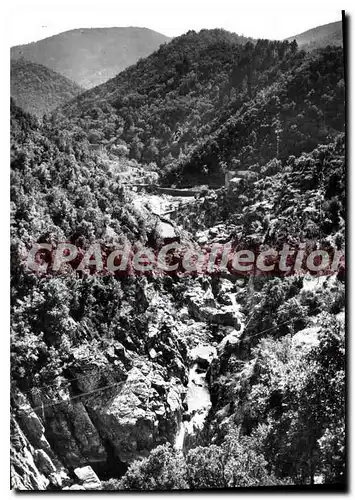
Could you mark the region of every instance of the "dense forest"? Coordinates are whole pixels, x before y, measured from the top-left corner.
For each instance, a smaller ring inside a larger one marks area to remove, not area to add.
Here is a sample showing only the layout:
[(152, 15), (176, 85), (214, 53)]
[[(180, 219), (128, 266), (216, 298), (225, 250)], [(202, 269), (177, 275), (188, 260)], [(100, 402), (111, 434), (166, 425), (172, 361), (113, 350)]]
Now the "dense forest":
[[(192, 31), (163, 46), (153, 54), (120, 74), (105, 84), (85, 93), (81, 98), (68, 103), (55, 118), (58, 123), (68, 129), (76, 125), (82, 129), (91, 143), (129, 144), (130, 157), (142, 162), (155, 162), (161, 167), (182, 156), (200, 140), (211, 135), (218, 124), (217, 116), (222, 122), (238, 107), (244, 98), (255, 93), (258, 86), (265, 86), (275, 78), (277, 71), (286, 69), (292, 65), (292, 43), (260, 41), (255, 46), (246, 39), (222, 30), (203, 30), (198, 34)], [(255, 57), (255, 65), (248, 60)], [(234, 103), (237, 93), (240, 99)]]
[(220, 178), (224, 167), (231, 164), (231, 169), (246, 169), (250, 167), (257, 170), (274, 158), (284, 162), (290, 154), (298, 156), (303, 152), (308, 152), (328, 140), (340, 131), (344, 131), (344, 87), (343, 54), (340, 48), (322, 49), (321, 51), (306, 56), (288, 72), (284, 73), (274, 84), (261, 90), (254, 99), (249, 100), (239, 107), (237, 113), (226, 120), (211, 137), (195, 148), (187, 158), (177, 164), (168, 175), (168, 180), (174, 180), (171, 174), (176, 173), (181, 182), (190, 182), (202, 176)]
[(142, 163), (156, 162), (169, 184), (173, 182), (188, 184), (199, 180), (193, 177), (197, 169), (197, 177), (208, 177), (210, 183), (221, 183), (223, 162), (229, 161), (242, 162), (244, 168), (257, 163), (263, 164), (275, 157), (283, 160), (287, 155), (310, 151), (337, 131), (343, 131), (342, 110), (344, 101), (343, 56), (341, 48), (329, 48), (308, 54), (297, 50), (295, 42), (272, 42), (259, 39), (255, 44), (223, 30), (205, 31), (198, 33), (190, 32), (162, 47), (154, 54), (103, 85), (84, 94), (64, 107), (56, 120), (68, 129), (78, 125), (92, 143), (128, 145), (130, 157)]
[[(26, 112), (11, 99), (11, 434), (12, 484), (17, 489), (48, 489), (155, 490), (316, 485), (346, 485), (345, 414), (345, 262), (333, 272), (265, 275), (177, 274), (123, 276), (118, 272), (79, 270), (78, 263), (92, 244), (99, 244), (103, 253), (127, 243), (156, 250), (161, 243), (157, 224), (167, 220), (148, 207), (153, 196), (129, 188), (139, 175), (145, 184), (199, 186), (199, 194), (173, 211), (168, 222), (178, 231), (182, 248), (205, 247), (209, 253), (212, 243), (229, 243), (233, 250), (306, 246), (307, 251), (323, 249), (331, 256), (345, 248), (346, 193), (344, 80), (343, 51), (334, 45), (308, 52), (299, 49), (296, 42), (255, 41), (221, 30), (203, 30), (178, 37), (107, 82), (83, 93), (42, 119)], [(47, 244), (55, 252), (63, 242), (75, 245), (78, 257), (53, 271), (47, 252), (38, 253), (36, 260), (45, 267), (35, 271), (28, 268), (28, 255), (35, 244)], [(203, 410), (191, 407), (200, 386), (210, 397)], [(80, 475), (86, 466), (93, 472), (87, 481)], [(227, 171), (235, 172), (227, 186), (224, 179)], [(203, 377), (203, 383), (194, 385), (192, 377)], [(185, 430), (182, 444), (178, 445), (181, 429)]]

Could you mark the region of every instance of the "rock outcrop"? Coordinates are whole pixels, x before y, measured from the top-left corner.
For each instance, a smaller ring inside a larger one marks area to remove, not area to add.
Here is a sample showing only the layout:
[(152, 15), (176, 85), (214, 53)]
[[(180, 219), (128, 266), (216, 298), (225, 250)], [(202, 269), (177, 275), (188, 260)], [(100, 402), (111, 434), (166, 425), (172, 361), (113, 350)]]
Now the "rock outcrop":
[(18, 420), (22, 423), (22, 429), (15, 418), (11, 418), (11, 434), (12, 438), (11, 457), (11, 479), (12, 487), (18, 490), (33, 490), (60, 489), (71, 483), (70, 476), (68, 471), (57, 458), (54, 453), (44, 435), (45, 430), (38, 417), (32, 410), (29, 405), (26, 405), (22, 417), (26, 412), (26, 417)]

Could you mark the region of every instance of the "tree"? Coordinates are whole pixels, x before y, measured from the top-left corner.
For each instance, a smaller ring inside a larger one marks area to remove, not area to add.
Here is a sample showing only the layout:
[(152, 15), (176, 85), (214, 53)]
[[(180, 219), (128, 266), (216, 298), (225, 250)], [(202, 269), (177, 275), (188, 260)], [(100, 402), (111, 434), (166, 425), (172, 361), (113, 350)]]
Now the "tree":
[(186, 473), (186, 466), (183, 458), (178, 452), (174, 451), (170, 445), (163, 445), (156, 448), (152, 451), (148, 458), (133, 463), (118, 484), (118, 489), (123, 490), (140, 490), (144, 491), (159, 490), (167, 490), (186, 489), (188, 486), (185, 479)]
[(297, 41), (295, 39), (291, 42), (290, 47), (291, 53), (293, 53), (293, 54), (297, 51), (298, 47)]
[(224, 488), (228, 486), (224, 475), (226, 458), (223, 448), (213, 445), (207, 447), (199, 447), (189, 451), (186, 461), (187, 469), (187, 480), (190, 488), (193, 489), (198, 490), (210, 488)]

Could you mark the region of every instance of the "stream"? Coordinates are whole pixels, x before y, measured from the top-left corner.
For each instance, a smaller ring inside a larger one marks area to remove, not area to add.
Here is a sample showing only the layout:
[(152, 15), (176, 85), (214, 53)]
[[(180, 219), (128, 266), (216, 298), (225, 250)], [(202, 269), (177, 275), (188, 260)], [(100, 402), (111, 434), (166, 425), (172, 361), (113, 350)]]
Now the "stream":
[[(185, 421), (181, 418), (174, 445), (175, 449), (183, 452), (186, 446), (187, 438), (196, 435), (202, 430), (211, 407), (212, 406), (208, 384), (206, 378), (207, 371), (214, 358), (218, 357), (216, 348), (210, 345), (200, 344), (190, 351), (188, 356), (191, 361), (189, 372), (186, 399), (189, 420)], [(231, 334), (239, 338), (243, 332), (245, 325), (245, 319), (236, 300), (235, 293), (228, 293), (231, 303), (230, 307), (240, 319), (240, 329), (235, 331)]]
[(216, 349), (213, 346), (199, 345), (189, 352), (189, 357), (191, 361), (189, 372), (186, 399), (189, 420), (185, 421), (181, 419), (179, 429), (177, 433), (174, 448), (183, 451), (187, 436), (193, 436), (203, 429), (204, 423), (211, 407), (210, 393), (206, 379), (207, 370), (212, 361), (217, 355)]

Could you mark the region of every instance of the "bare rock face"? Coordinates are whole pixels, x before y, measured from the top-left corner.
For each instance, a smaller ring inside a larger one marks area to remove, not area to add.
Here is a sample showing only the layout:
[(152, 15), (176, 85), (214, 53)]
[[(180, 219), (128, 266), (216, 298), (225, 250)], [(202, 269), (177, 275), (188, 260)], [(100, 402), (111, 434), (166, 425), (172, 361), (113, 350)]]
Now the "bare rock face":
[(175, 378), (167, 381), (158, 373), (154, 371), (153, 366), (141, 362), (140, 366), (136, 366), (131, 369), (125, 382), (120, 391), (110, 398), (107, 403), (93, 406), (96, 417), (97, 425), (101, 433), (111, 444), (122, 462), (131, 462), (137, 458), (147, 456), (150, 450), (159, 443), (166, 442), (167, 429), (174, 429), (177, 425), (178, 417), (182, 409), (182, 402), (183, 388)]
[[(13, 488), (17, 490), (45, 490), (52, 486), (62, 488), (71, 482), (67, 471), (59, 461), (55, 458), (51, 449), (43, 434), (38, 436), (37, 446), (43, 446), (46, 448), (35, 448), (26, 436), (15, 419), (11, 419), (11, 426), (12, 443), (11, 452), (11, 483)], [(38, 418), (33, 411), (31, 418), (26, 419), (29, 427), (40, 429), (41, 425)]]
[[(80, 345), (72, 349), (71, 381), (58, 381), (58, 388), (39, 390), (28, 398), (17, 395), (17, 406), (20, 410), (17, 421), (24, 451), (21, 455), (13, 449), (13, 485), (19, 489), (100, 489), (100, 481), (94, 476), (85, 480), (72, 472), (89, 468), (93, 474), (119, 474), (134, 460), (147, 456), (154, 447), (167, 442), (174, 444), (179, 431), (185, 429), (189, 439), (194, 443), (196, 435), (201, 433), (210, 404), (206, 374), (216, 355), (216, 349), (210, 344), (213, 338), (209, 323), (218, 321), (218, 316), (234, 306), (226, 299), (222, 302), (219, 295), (232, 293), (230, 284), (216, 294), (209, 281), (195, 280), (185, 297), (178, 285), (172, 282), (167, 290), (143, 277), (137, 289), (139, 304), (127, 302), (127, 309), (122, 309), (125, 315), (138, 306), (145, 332), (136, 333), (133, 328), (119, 334), (123, 344), (116, 339), (103, 350)], [(182, 298), (182, 309), (176, 307), (175, 296)], [(189, 427), (183, 424), (184, 414), (189, 417)], [(220, 333), (228, 327), (221, 325)], [(129, 335), (133, 342), (126, 342)]]
[[(77, 468), (84, 464), (105, 468), (108, 458), (104, 440), (97, 425), (97, 416), (93, 409), (99, 406), (105, 408), (108, 402), (119, 393), (124, 382), (127, 377), (127, 369), (132, 365), (128, 354), (123, 346), (117, 342), (112, 348), (108, 348), (105, 356), (95, 349), (95, 356), (89, 351), (80, 347), (72, 351), (78, 367), (78, 373), (75, 373), (75, 385), (62, 390), (56, 393), (54, 402), (59, 401), (60, 404), (46, 405), (45, 418), (46, 435), (51, 447), (59, 458), (67, 467)], [(34, 429), (32, 433), (39, 432)]]
[[(13, 451), (12, 465), (19, 470), (19, 474), (13, 474), (12, 484), (17, 489), (43, 489), (62, 488), (72, 483), (69, 472), (65, 467), (70, 469), (86, 464), (105, 466), (108, 459), (104, 444), (96, 426), (87, 410), (87, 397), (83, 398), (81, 392), (86, 393), (88, 389), (93, 390), (107, 382), (102, 380), (95, 359), (88, 368), (88, 376), (83, 372), (82, 376), (77, 377), (77, 390), (81, 391), (73, 398), (72, 388), (68, 387), (45, 394), (40, 392), (31, 398), (31, 402), (21, 393), (17, 394), (18, 413), (14, 425), (18, 427), (18, 434), (21, 440), (27, 444), (22, 447), (27, 451), (17, 455), (15, 447), (12, 447)], [(115, 372), (116, 379), (122, 380), (122, 365)], [(101, 394), (95, 393), (95, 400)], [(112, 370), (117, 367), (112, 363)], [(32, 407), (37, 408), (35, 413)], [(106, 370), (109, 377), (110, 371)], [(82, 367), (86, 368), (85, 362)]]
[[(132, 347), (124, 347), (117, 339), (103, 351), (80, 345), (72, 350), (71, 382), (58, 382), (58, 387), (34, 392), (28, 399), (20, 394), (16, 394), (16, 404), (20, 410), (17, 423), (28, 450), (18, 457), (14, 451), (13, 465), (20, 471), (13, 475), (13, 485), (20, 489), (84, 488), (72, 474), (75, 468), (90, 467), (99, 475), (108, 473), (118, 474), (130, 463), (138, 458), (147, 456), (152, 448), (170, 441), (173, 445), (184, 411), (188, 369), (186, 365), (187, 353), (187, 342), (193, 336), (206, 336), (205, 332), (195, 333), (196, 325), (194, 319), (189, 327), (182, 313), (181, 320), (169, 294), (161, 295), (154, 285), (142, 279), (140, 309), (146, 320), (146, 332), (144, 340), (132, 333)], [(97, 481), (89, 481), (91, 489), (98, 489)]]

